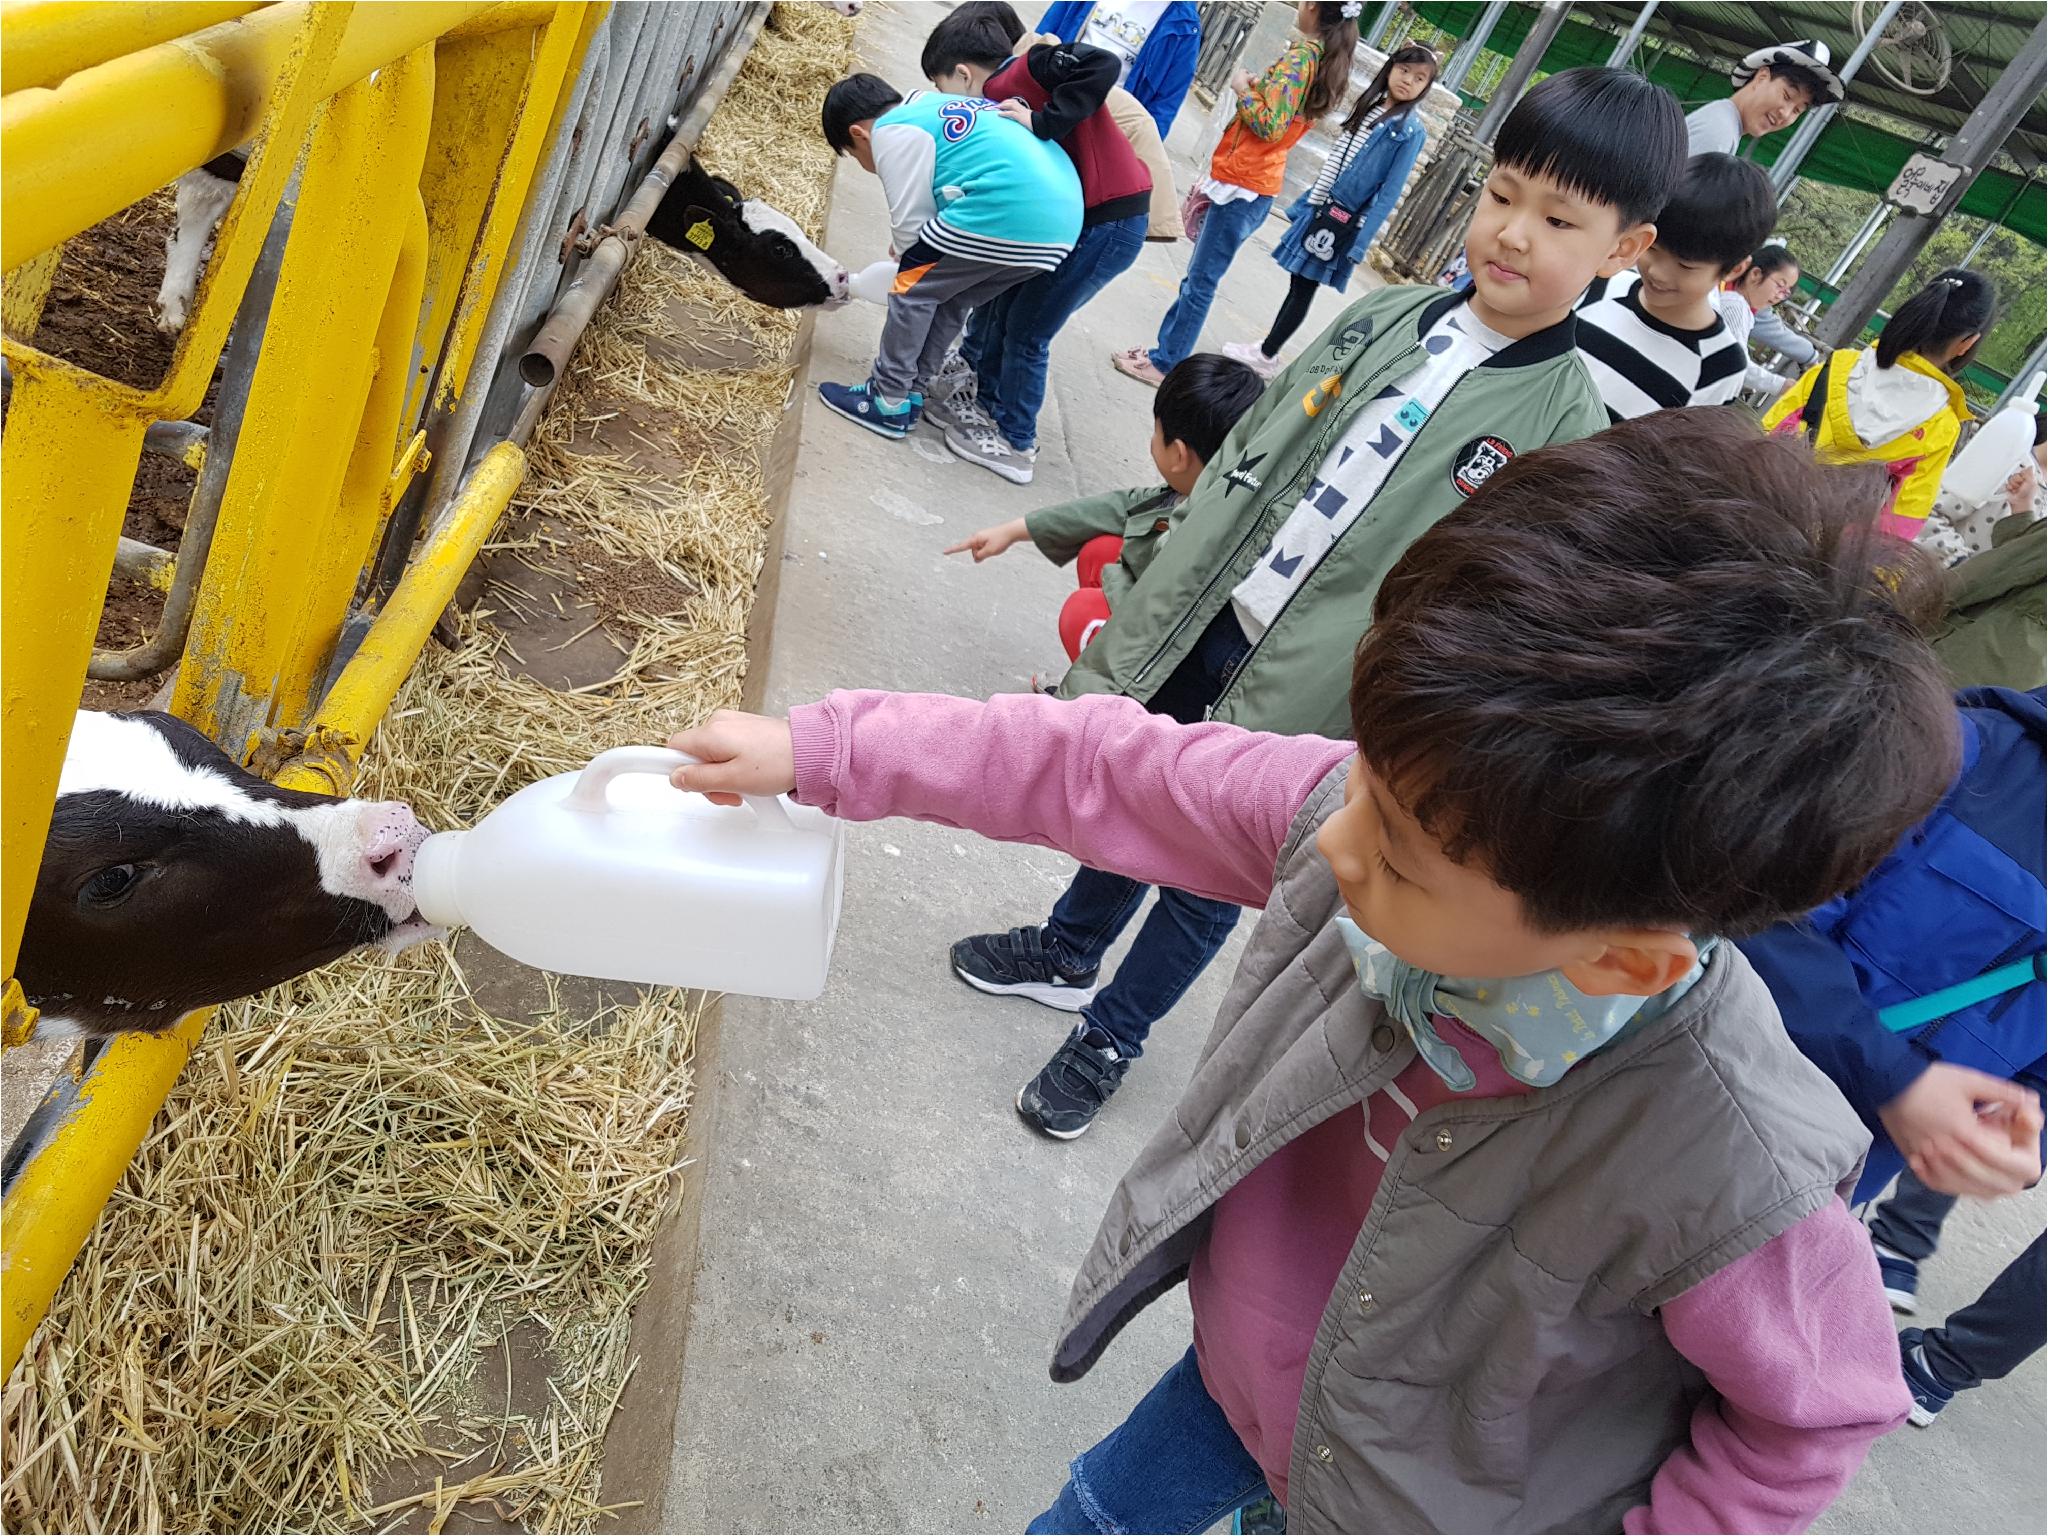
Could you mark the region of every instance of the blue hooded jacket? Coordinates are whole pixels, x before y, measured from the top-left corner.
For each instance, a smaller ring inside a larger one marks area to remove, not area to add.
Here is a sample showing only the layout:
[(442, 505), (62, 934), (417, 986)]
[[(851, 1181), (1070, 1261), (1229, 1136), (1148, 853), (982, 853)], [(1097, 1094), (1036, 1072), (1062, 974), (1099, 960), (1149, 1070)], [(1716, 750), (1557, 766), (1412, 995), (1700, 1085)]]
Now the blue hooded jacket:
[(1873, 1134), (1874, 1145), (1854, 1198), (1867, 1200), (1904, 1167), (1877, 1114), (1936, 1060), (2038, 1083), (2043, 1070), (2048, 989), (2039, 979), (1899, 1035), (1876, 1018), (1883, 1007), (1939, 991), (2041, 951), (2048, 937), (2048, 894), (2044, 894), (2044, 838), (2048, 838), (2043, 693), (1986, 688), (1958, 693), (1964, 761), (1957, 782), (1939, 805), (1858, 888), (1797, 920), (1738, 943), (1770, 988), (1793, 1040), (1842, 1092)]
[[(1121, 84), (1153, 117), (1163, 141), (1169, 134), (1175, 117), (1193, 79), (1201, 42), (1201, 23), (1197, 5), (1191, 0), (1171, 0), (1147, 38)], [(1036, 30), (1069, 43), (1080, 41), (1095, 0), (1056, 0), (1041, 17)]]

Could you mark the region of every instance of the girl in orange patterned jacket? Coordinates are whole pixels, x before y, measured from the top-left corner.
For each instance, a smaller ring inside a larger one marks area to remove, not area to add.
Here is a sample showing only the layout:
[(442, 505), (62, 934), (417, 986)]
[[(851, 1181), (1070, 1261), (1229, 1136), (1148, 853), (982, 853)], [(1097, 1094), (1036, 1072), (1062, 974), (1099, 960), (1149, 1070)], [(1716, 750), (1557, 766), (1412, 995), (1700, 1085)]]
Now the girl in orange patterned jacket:
[(1338, 4), (1304, 0), (1295, 19), (1299, 32), (1273, 66), (1257, 81), (1240, 69), (1231, 78), (1238, 112), (1213, 153), (1208, 175), (1195, 185), (1189, 209), (1200, 209), (1201, 227), (1189, 231), (1196, 244), (1174, 305), (1167, 311), (1154, 348), (1137, 347), (1111, 355), (1117, 370), (1156, 388), (1168, 371), (1194, 351), (1221, 278), (1240, 247), (1264, 221), (1282, 185), (1287, 154), (1316, 120), (1334, 107), (1347, 82), (1358, 37), (1359, 0)]

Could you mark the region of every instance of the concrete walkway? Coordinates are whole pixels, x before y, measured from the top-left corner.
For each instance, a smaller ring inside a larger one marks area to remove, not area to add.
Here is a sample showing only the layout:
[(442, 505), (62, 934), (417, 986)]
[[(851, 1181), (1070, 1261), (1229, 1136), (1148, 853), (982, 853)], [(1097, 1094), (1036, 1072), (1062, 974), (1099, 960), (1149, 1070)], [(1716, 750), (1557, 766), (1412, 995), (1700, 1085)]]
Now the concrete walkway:
[[(945, 947), (958, 936), (1044, 918), (1072, 866), (1048, 851), (994, 846), (938, 827), (894, 823), (851, 828), (845, 912), (829, 994), (814, 1004), (728, 1002), (717, 1044), (701, 1065), (708, 1129), (701, 1244), (668, 1495), (657, 1529), (672, 1531), (1021, 1530), (1057, 1491), (1067, 1460), (1112, 1428), (1189, 1343), (1184, 1294), (1154, 1304), (1080, 1385), (1054, 1389), (1045, 1368), (1069, 1284), (1117, 1177), (1178, 1096), (1247, 929), (1169, 1018), (1096, 1128), (1072, 1145), (1042, 1140), (1017, 1120), (1011, 1100), (1071, 1025), (1068, 1015), (972, 993), (949, 974)], [(939, 552), (974, 529), (1083, 492), (1147, 482), (1151, 393), (1108, 369), (1109, 351), (1152, 339), (1187, 260), (1184, 245), (1153, 246), (1057, 339), (1036, 484), (1018, 488), (951, 457), (929, 430), (893, 445), (823, 411), (808, 385), (766, 679), (766, 708), (776, 712), (847, 685), (987, 696), (1064, 667), (1053, 619), (1073, 580), (1022, 546), (980, 568)], [(1826, 1523), (1836, 1530), (2042, 1530), (2042, 1378), (2033, 1369), (1958, 1406), (1936, 1431), (1897, 1434)], [(1929, 1290), (1942, 1305), (1967, 1299), (2039, 1225), (2039, 1211), (2011, 1201), (1991, 1212), (1965, 1211)], [(1286, 287), (1268, 254), (1283, 226), (1272, 222), (1229, 272), (1203, 344), (1261, 336)], [(888, 233), (878, 182), (842, 161), (827, 240), (835, 255), (858, 266), (885, 251)], [(922, 40), (946, 6), (871, 6), (861, 29), (864, 66), (909, 89)], [(819, 321), (810, 380), (863, 378), (881, 325), (881, 311), (859, 305)], [(1191, 103), (1171, 139), (1184, 185), (1204, 114)], [(1325, 292), (1302, 335), (1313, 336), (1342, 302)]]

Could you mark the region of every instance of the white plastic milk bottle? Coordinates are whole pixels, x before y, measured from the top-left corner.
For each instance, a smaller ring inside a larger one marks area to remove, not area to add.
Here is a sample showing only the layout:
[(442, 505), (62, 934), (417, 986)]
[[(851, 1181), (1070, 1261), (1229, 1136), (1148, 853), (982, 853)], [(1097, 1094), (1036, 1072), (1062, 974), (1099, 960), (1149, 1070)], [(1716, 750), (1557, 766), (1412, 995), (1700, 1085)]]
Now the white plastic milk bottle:
[(746, 797), (746, 808), (724, 808), (668, 784), (668, 774), (694, 760), (653, 746), (605, 751), (580, 772), (557, 775), (519, 790), (470, 830), (434, 834), (417, 850), (411, 887), (422, 918), (439, 926), (465, 925), (499, 951), (530, 966), (579, 976), (789, 999), (812, 999), (822, 993), (841, 904), (844, 825), (811, 808), (789, 805), (779, 797)]
[(1966, 508), (1978, 505), (2003, 489), (2005, 482), (2024, 461), (2032, 446), (2036, 411), (2033, 394), (2026, 394), (1988, 420), (1956, 455), (1943, 477), (1941, 489), (1954, 495)]

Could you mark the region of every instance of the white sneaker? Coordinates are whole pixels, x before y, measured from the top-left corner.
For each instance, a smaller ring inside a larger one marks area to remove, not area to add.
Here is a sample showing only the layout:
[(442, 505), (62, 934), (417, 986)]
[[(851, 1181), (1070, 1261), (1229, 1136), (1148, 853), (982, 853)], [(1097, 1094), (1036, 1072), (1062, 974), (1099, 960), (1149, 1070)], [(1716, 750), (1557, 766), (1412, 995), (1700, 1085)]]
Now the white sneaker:
[(1033, 480), (1036, 450), (1015, 450), (992, 424), (985, 426), (977, 424), (945, 427), (944, 438), (947, 446), (957, 457), (985, 468), (1015, 484), (1028, 484)]
[(1223, 355), (1248, 366), (1264, 380), (1270, 381), (1284, 366), (1278, 357), (1268, 357), (1258, 345), (1241, 342), (1226, 343), (1221, 350)]

